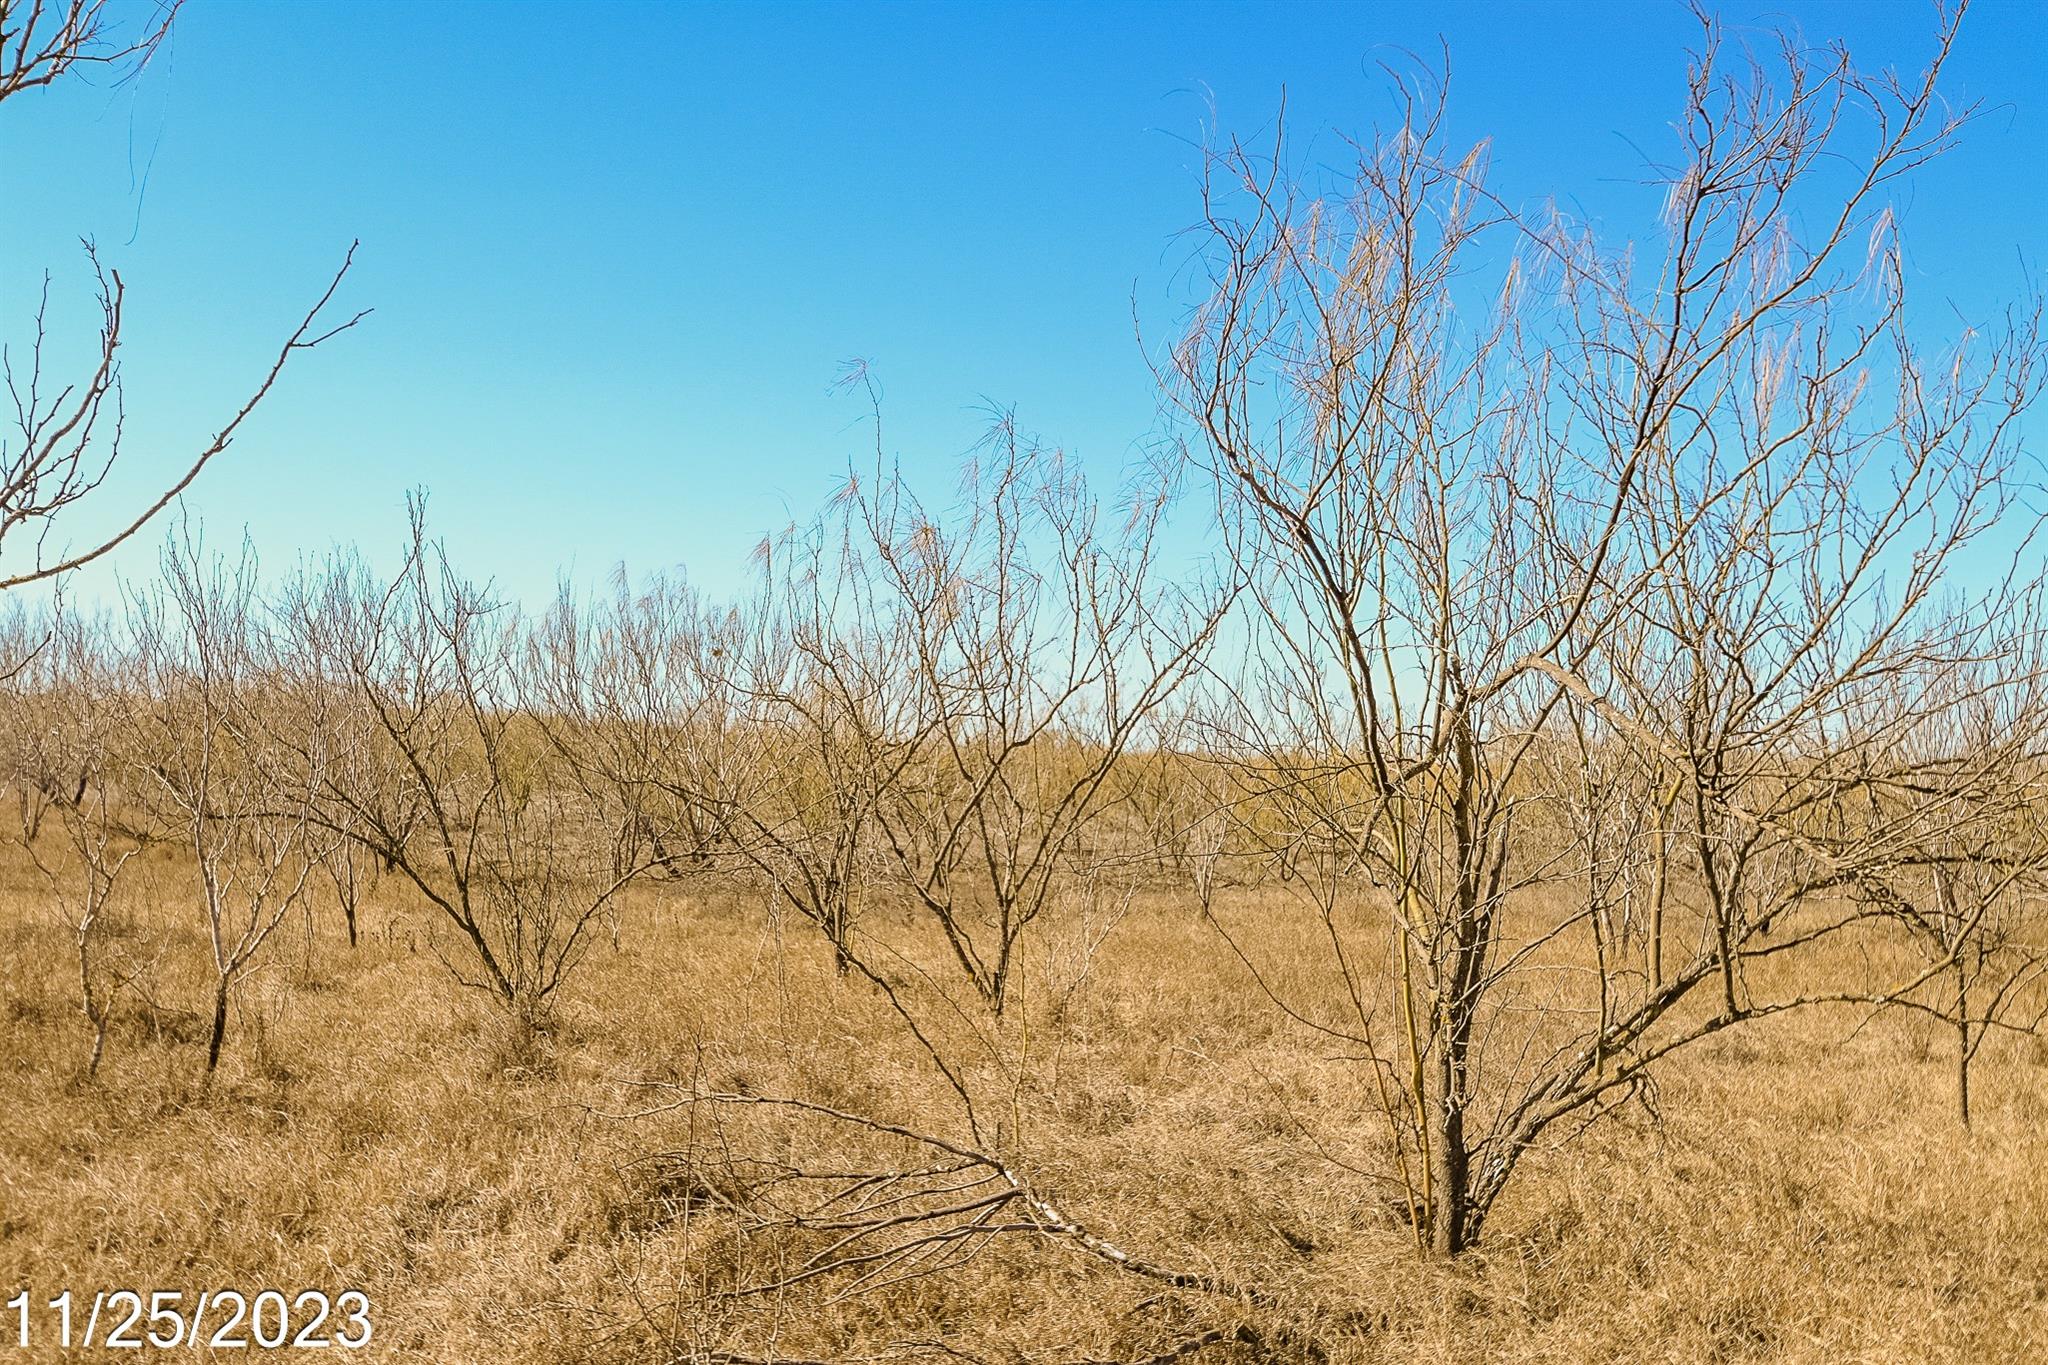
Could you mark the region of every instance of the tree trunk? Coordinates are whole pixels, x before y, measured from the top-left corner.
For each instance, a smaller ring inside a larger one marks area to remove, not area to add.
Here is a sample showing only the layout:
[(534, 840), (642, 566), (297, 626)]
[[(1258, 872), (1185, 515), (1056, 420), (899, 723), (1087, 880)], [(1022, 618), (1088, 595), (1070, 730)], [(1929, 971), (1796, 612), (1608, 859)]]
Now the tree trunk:
[(827, 914), (825, 929), (834, 951), (835, 974), (844, 979), (852, 970), (852, 959), (850, 948), (851, 919), (850, 910), (842, 895), (835, 894)]
[(89, 1080), (94, 1077), (102, 1060), (111, 1017), (111, 1004), (101, 999), (94, 990), (88, 948), (89, 928), (79, 934), (78, 951), (83, 1011), (93, 1030), (93, 1040), (86, 1074)]
[[(1441, 1031), (1437, 1095), (1433, 1248), (1443, 1256), (1456, 1256), (1467, 1248), (1472, 1212), (1468, 1147), (1463, 1126), (1469, 1098), (1470, 1053), (1487, 941), (1486, 889), (1481, 885), (1488, 854), (1486, 838), (1479, 824), (1477, 797), (1483, 780), (1479, 750), (1469, 715), (1460, 714), (1455, 721), (1454, 748), (1459, 777), (1451, 805), (1457, 854), (1456, 921), (1437, 990)], [(1456, 660), (1451, 661), (1451, 677), (1457, 678)]]
[(224, 975), (219, 978), (215, 994), (213, 1017), (206, 1069), (209, 1078), (217, 1067), (223, 1044), (227, 1013), (228, 997), (228, 978)]
[(1956, 963), (1956, 995), (1958, 1042), (1957, 1065), (1957, 1092), (1960, 1122), (1966, 1130), (1971, 1124), (1969, 1073), (1971, 1057), (1968, 1006), (1968, 980), (1959, 954)]
[(1467, 1224), (1470, 1212), (1469, 1164), (1464, 1129), (1462, 1087), (1455, 1074), (1461, 1063), (1452, 1057), (1453, 1047), (1447, 1045), (1439, 1065), (1440, 1107), (1436, 1125), (1434, 1206), (1431, 1231), (1433, 1249), (1441, 1256), (1456, 1256), (1466, 1249)]
[(94, 1035), (86, 1075), (89, 1080), (96, 1077), (97, 1070), (103, 1059), (105, 1043), (110, 1023), (110, 1011), (98, 1014), (93, 1017)]

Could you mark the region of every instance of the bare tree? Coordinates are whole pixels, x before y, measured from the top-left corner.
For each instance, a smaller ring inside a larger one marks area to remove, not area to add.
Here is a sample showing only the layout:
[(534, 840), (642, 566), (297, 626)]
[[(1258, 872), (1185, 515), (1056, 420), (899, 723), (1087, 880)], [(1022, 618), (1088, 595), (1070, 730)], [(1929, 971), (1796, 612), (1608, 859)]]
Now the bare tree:
[(1166, 496), (1141, 488), (1123, 525), (1101, 528), (1101, 510), (1076, 470), (1058, 455), (1023, 442), (1006, 416), (963, 482), (963, 513), (952, 525), (922, 504), (901, 478), (880, 469), (872, 482), (852, 481), (842, 499), (847, 537), (858, 546), (856, 577), (877, 597), (861, 619), (893, 622), (899, 636), (867, 656), (885, 678), (892, 666), (910, 724), (869, 728), (871, 747), (893, 736), (909, 745), (876, 790), (873, 821), (890, 866), (941, 931), (958, 968), (991, 1010), (1002, 1012), (1021, 938), (1067, 889), (1114, 859), (1104, 821), (1122, 794), (1111, 778), (1178, 684), (1192, 674), (1218, 617), (1215, 607), (1159, 583), (1156, 535)]
[(1233, 807), (1228, 770), (1204, 756), (1198, 716), (1177, 707), (1173, 715), (1162, 714), (1148, 730), (1145, 744), (1134, 746), (1119, 766), (1117, 803), (1126, 813), (1131, 826), (1129, 836), (1137, 842), (1132, 854), (1156, 860), (1173, 883), (1191, 888), (1204, 915), (1213, 909), (1219, 876), (1226, 866), (1242, 861), (1244, 831)]
[(1893, 700), (1886, 710), (1915, 717), (1916, 725), (1871, 744), (1854, 779), (1839, 782), (1812, 834), (1826, 863), (1849, 871), (1859, 905), (1897, 920), (1925, 964), (1919, 978), (1875, 1001), (1925, 1013), (1953, 1030), (1957, 1115), (1965, 1128), (1971, 1123), (1971, 1066), (1986, 1040), (1998, 1032), (2036, 1032), (2048, 1018), (2048, 947), (2039, 942), (2048, 883), (2048, 829), (2041, 816), (2044, 795), (2043, 708), (2039, 600), (2017, 607), (1999, 627), (2007, 645), (1979, 664), (1929, 679), (1908, 674), (1897, 690), (1929, 693), (1924, 702)]
[(829, 514), (807, 527), (793, 528), (759, 548), (760, 592), (739, 618), (738, 649), (717, 678), (734, 701), (739, 735), (748, 740), (739, 762), (727, 765), (713, 805), (726, 813), (739, 853), (797, 913), (817, 925), (833, 948), (836, 969), (844, 976), (862, 960), (855, 942), (863, 893), (874, 880), (879, 843), (877, 804), (915, 758), (932, 723), (905, 682), (906, 660), (912, 656), (911, 622), (874, 574), (867, 547), (850, 523)]
[[(1806, 976), (1789, 994), (1762, 995), (1746, 966), (1873, 923), (1844, 896), (1855, 869), (1829, 861), (1805, 822), (1886, 729), (1911, 726), (1919, 708), (1873, 718), (1871, 694), (1907, 665), (1935, 674), (1984, 655), (2022, 566), (1971, 581), (1952, 570), (2013, 514), (2014, 424), (2040, 388), (2038, 309), (1950, 356), (1928, 356), (1907, 332), (1888, 189), (1951, 145), (1963, 122), (1934, 92), (1957, 22), (1950, 14), (1920, 79), (1860, 73), (1841, 50), (1807, 51), (1787, 36), (1769, 58), (1731, 54), (1706, 18), (1665, 194), (1662, 261), (1643, 274), (1558, 215), (1531, 222), (1485, 190), (1483, 153), (1444, 154), (1442, 97), (1406, 84), (1402, 126), (1360, 149), (1349, 183), (1327, 196), (1298, 188), (1285, 149), (1225, 145), (1212, 154), (1207, 217), (1211, 291), (1168, 366), (1250, 603), (1244, 664), (1211, 701), (1219, 748), (1248, 794), (1346, 853), (1306, 890), (1345, 1012), (1320, 1013), (1245, 956), (1274, 1003), (1364, 1062), (1388, 1131), (1383, 1170), (1425, 1243), (1448, 1255), (1467, 1247), (1538, 1135), (1642, 1086), (1660, 1059), (1723, 1028), (1799, 1006), (1887, 993)], [(1604, 775), (1558, 792), (1532, 778), (1563, 746)], [(1590, 999), (1558, 954), (1581, 933), (1603, 966)], [(1378, 911), (1379, 935), (1357, 931), (1359, 905)], [(1622, 960), (1623, 929), (1648, 960)]]
[(55, 624), (65, 616), (60, 598), (54, 611), (29, 611), (17, 604), (0, 630), (0, 658), (12, 662), (4, 680), (13, 687), (4, 731), (0, 731), (6, 784), (16, 798), (21, 842), (32, 850), (50, 808), (83, 800), (90, 762), (71, 732), (59, 723), (48, 684), (50, 657), (56, 649)]
[[(685, 1318), (743, 1326), (746, 1307), (808, 1294), (862, 1295), (955, 1269), (1004, 1241), (1067, 1249), (1149, 1284), (1266, 1304), (1263, 1293), (1216, 1274), (1164, 1265), (1135, 1252), (1042, 1189), (1033, 1173), (1031, 1134), (1059, 1045), (1041, 1043), (1088, 985), (1094, 956), (1130, 908), (1135, 877), (1155, 851), (1129, 828), (1123, 762), (1136, 746), (1161, 749), (1165, 702), (1197, 664), (1219, 614), (1213, 598), (1163, 582), (1157, 534), (1165, 498), (1147, 483), (1113, 525), (1070, 464), (1019, 439), (1006, 420), (962, 482), (958, 517), (924, 502), (889, 464), (851, 477), (820, 518), (764, 546), (762, 595), (697, 652), (724, 735), (695, 790), (723, 815), (735, 854), (826, 933), (841, 971), (879, 994), (930, 1071), (923, 1104), (904, 1094), (907, 1117), (855, 1112), (793, 1096), (717, 1093), (701, 1082), (658, 1097), (651, 1113), (684, 1111), (693, 1141), (650, 1160), (692, 1191), (689, 1213), (710, 1237), (735, 1240), (686, 1296)], [(1222, 1327), (1173, 1344), (1170, 1356), (1243, 1336)], [(860, 917), (870, 895), (908, 913)]]
[(337, 836), (319, 862), (329, 880), (342, 916), (350, 948), (358, 947), (358, 912), (364, 897), (374, 889), (377, 881), (377, 861), (364, 847), (362, 840), (354, 836), (345, 818), (340, 828), (334, 832)]
[(54, 810), (62, 838), (55, 852), (38, 845), (38, 820), (25, 822), (20, 836), (30, 858), (50, 886), (56, 910), (72, 942), (78, 977), (79, 1005), (92, 1037), (85, 1073), (89, 1079), (98, 1072), (119, 993), (137, 983), (150, 964), (135, 960), (109, 932), (110, 910), (122, 872), (147, 843), (148, 831), (135, 828), (135, 816), (122, 809), (113, 769), (125, 759), (119, 747), (136, 692), (128, 661), (118, 652), (104, 621), (83, 618), (60, 602), (28, 623), (40, 641), (8, 679), (7, 714), (9, 732), (25, 748), (31, 739), (44, 771), (63, 771), (62, 791), (45, 788), (45, 809)]
[(1007, 415), (994, 426), (984, 457), (967, 465), (958, 525), (926, 506), (882, 455), (878, 408), (874, 469), (853, 472), (820, 518), (763, 542), (759, 595), (743, 610), (699, 622), (683, 695), (697, 721), (667, 725), (698, 758), (661, 784), (683, 809), (695, 809), (729, 841), (733, 859), (757, 872), (832, 944), (839, 971), (873, 975), (887, 964), (861, 961), (855, 932), (863, 896), (876, 888), (907, 896), (941, 932), (953, 965), (983, 1002), (1000, 1013), (1020, 940), (1091, 857), (1088, 837), (1124, 795), (1110, 775), (1201, 651), (1216, 615), (1157, 584), (1155, 537), (1165, 499), (1155, 489), (1134, 499), (1127, 522), (1107, 534), (1097, 528), (1098, 508), (1072, 465), (1021, 440)]
[(234, 565), (208, 557), (189, 528), (173, 538), (164, 556), (161, 585), (134, 604), (130, 624), (138, 652), (142, 691), (135, 758), (164, 823), (176, 829), (193, 852), (211, 951), (214, 982), (206, 1072), (210, 1077), (219, 1064), (234, 990), (252, 969), (263, 946), (292, 910), (301, 906), (325, 843), (308, 796), (320, 784), (325, 750), (315, 741), (295, 753), (274, 751), (264, 744), (265, 645), (253, 556), (246, 546)]
[(528, 640), (528, 668), (535, 718), (612, 841), (612, 863), (619, 872), (643, 864), (674, 878), (719, 867), (733, 852), (714, 797), (735, 781), (722, 773), (744, 746), (732, 733), (733, 719), (723, 680), (738, 649), (734, 618), (702, 601), (686, 584), (658, 577), (636, 591), (621, 572), (609, 597), (581, 603), (565, 588)]
[[(519, 669), (525, 653), (516, 616), (456, 573), (425, 531), (422, 507), (415, 503), (405, 564), (395, 579), (379, 584), (356, 558), (343, 556), (293, 588), (286, 613), (300, 670), (347, 683), (347, 704), (330, 695), (319, 731), (294, 727), (299, 770), (312, 775), (310, 819), (331, 834), (354, 839), (417, 890), (457, 930), (462, 947), (454, 958), (435, 948), (458, 981), (496, 996), (528, 1026), (542, 1023), (551, 997), (586, 948), (589, 931), (614, 897), (645, 865), (611, 871), (568, 776), (551, 768), (548, 741), (523, 711), (529, 695)], [(348, 752), (344, 762), (326, 761), (328, 747)]]

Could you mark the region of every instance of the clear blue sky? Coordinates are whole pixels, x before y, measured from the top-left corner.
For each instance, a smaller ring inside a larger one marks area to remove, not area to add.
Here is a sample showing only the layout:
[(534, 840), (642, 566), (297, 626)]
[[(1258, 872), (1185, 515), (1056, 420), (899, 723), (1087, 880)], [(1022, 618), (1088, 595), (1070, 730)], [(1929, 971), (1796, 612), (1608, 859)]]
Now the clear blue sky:
[[(1679, 3), (1236, 5), (685, 5), (192, 0), (171, 44), (138, 80), (115, 89), (72, 81), (0, 111), (0, 332), (18, 346), (43, 269), (54, 273), (54, 313), (85, 321), (91, 302), (78, 236), (93, 235), (131, 288), (127, 367), (133, 476), (176, 466), (226, 418), (354, 237), (363, 243), (343, 302), (377, 310), (358, 330), (299, 360), (260, 415), (189, 499), (216, 543), (249, 526), (269, 570), (339, 540), (386, 552), (402, 532), (405, 491), (430, 488), (433, 519), (465, 566), (529, 600), (545, 596), (560, 567), (590, 580), (622, 560), (636, 572), (679, 564), (715, 590), (731, 586), (761, 532), (808, 511), (867, 440), (860, 404), (831, 392), (842, 361), (867, 356), (885, 387), (889, 448), (941, 475), (978, 435), (991, 402), (1111, 478), (1160, 422), (1132, 311), (1156, 340), (1176, 330), (1184, 302), (1171, 285), (1191, 219), (1208, 89), (1228, 130), (1257, 132), (1285, 94), (1296, 133), (1362, 132), (1390, 110), (1374, 61), (1450, 44), (1456, 137), (1493, 139), (1496, 186), (1524, 203), (1561, 195), (1625, 234), (1647, 229), (1649, 201), (1628, 184), (1676, 111), (1693, 22)], [(1980, 0), (1966, 24), (1948, 92), (1996, 106), (1957, 155), (1918, 183), (1905, 220), (1920, 309), (1982, 317), (2048, 260), (2048, 7), (2039, 0)], [(1864, 65), (1922, 64), (1935, 12), (1916, 0), (1729, 2), (1718, 9), (1734, 25), (1789, 15), (1811, 38), (1848, 37)], [(158, 536), (124, 554), (122, 570), (147, 572)]]

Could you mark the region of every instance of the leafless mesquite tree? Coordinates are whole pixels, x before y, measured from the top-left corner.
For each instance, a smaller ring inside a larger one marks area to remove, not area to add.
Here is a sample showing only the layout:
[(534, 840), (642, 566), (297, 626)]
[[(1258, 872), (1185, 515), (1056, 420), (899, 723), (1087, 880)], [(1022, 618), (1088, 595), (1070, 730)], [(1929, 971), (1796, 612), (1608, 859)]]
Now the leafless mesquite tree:
[[(796, 1292), (869, 1293), (956, 1267), (1003, 1239), (1060, 1246), (1155, 1284), (1265, 1302), (1259, 1291), (1216, 1275), (1159, 1264), (1105, 1236), (1040, 1187), (1030, 1158), (1032, 1115), (1048, 1083), (1036, 1037), (1086, 983), (1089, 958), (1128, 905), (1114, 874), (1137, 875), (1152, 850), (1132, 844), (1117, 767), (1181, 681), (1194, 667), (1217, 619), (1218, 602), (1161, 582), (1156, 536), (1164, 500), (1153, 490), (1111, 523), (1069, 465), (1019, 439), (1005, 422), (963, 482), (959, 516), (938, 513), (888, 464), (848, 482), (820, 520), (768, 544), (760, 614), (737, 617), (726, 686), (739, 735), (762, 746), (731, 769), (746, 779), (725, 789), (735, 848), (775, 881), (815, 869), (843, 876), (852, 892), (882, 890), (910, 915), (868, 925), (842, 945), (841, 962), (885, 998), (932, 1069), (944, 1115), (909, 1123), (800, 1098), (721, 1093), (703, 1083), (653, 1087), (645, 1115), (683, 1110), (698, 1141), (657, 1158), (712, 1195), (737, 1236), (796, 1250), (757, 1265), (744, 1253), (698, 1288), (691, 1312), (731, 1313)], [(1033, 941), (1045, 947), (1047, 991), (1035, 987)], [(772, 1146), (772, 1163), (747, 1157)]]
[(1056, 901), (1123, 856), (1104, 823), (1124, 795), (1113, 778), (1134, 742), (1147, 735), (1172, 692), (1194, 669), (1219, 614), (1215, 604), (1161, 582), (1157, 537), (1165, 493), (1141, 487), (1119, 523), (1063, 457), (1024, 441), (1006, 415), (966, 474), (959, 517), (938, 515), (892, 470), (848, 482), (835, 508), (834, 535), (852, 551), (832, 565), (832, 581), (850, 608), (811, 627), (840, 650), (828, 663), (835, 679), (857, 658), (872, 691), (892, 705), (849, 709), (848, 718), (872, 753), (895, 744), (895, 761), (877, 766), (871, 815), (875, 843), (892, 880), (906, 889), (943, 935), (959, 973), (991, 1011), (1002, 1013), (1022, 937)]
[(51, 609), (30, 610), (19, 601), (0, 629), (0, 659), (12, 661), (4, 679), (11, 687), (9, 707), (0, 740), (4, 747), (5, 780), (16, 799), (20, 840), (32, 849), (50, 809), (83, 800), (92, 761), (71, 731), (59, 723), (45, 685), (56, 648), (55, 623), (69, 619), (60, 598)]
[(1145, 741), (1128, 752), (1115, 778), (1117, 802), (1130, 826), (1127, 837), (1135, 842), (1133, 853), (1154, 862), (1171, 883), (1189, 886), (1205, 914), (1212, 910), (1220, 876), (1257, 873), (1281, 861), (1252, 843), (1251, 821), (1235, 818), (1227, 772), (1205, 758), (1200, 717), (1184, 706), (1189, 689), (1181, 689), (1147, 729)]
[(374, 890), (378, 879), (378, 861), (364, 846), (362, 841), (351, 834), (345, 820), (334, 841), (320, 862), (334, 892), (336, 904), (342, 915), (349, 947), (357, 947), (359, 942), (358, 914), (365, 897)]
[(621, 571), (607, 596), (583, 602), (566, 588), (528, 637), (528, 670), (538, 724), (612, 842), (612, 865), (621, 872), (642, 863), (672, 879), (714, 868), (728, 848), (703, 793), (721, 785), (702, 768), (719, 763), (733, 748), (723, 736), (728, 713), (712, 685), (728, 634), (718, 614), (683, 583), (659, 576), (636, 589)]
[(681, 583), (658, 578), (636, 592), (622, 580), (609, 598), (592, 604), (561, 598), (531, 637), (531, 666), (539, 723), (587, 800), (615, 833), (615, 861), (642, 860), (671, 874), (715, 869), (755, 879), (822, 934), (842, 975), (853, 971), (860, 900), (871, 869), (874, 793), (907, 751), (895, 667), (905, 650), (871, 646), (880, 633), (864, 614), (835, 605), (857, 589), (816, 525), (763, 545), (758, 590), (734, 609), (714, 609)]
[(342, 556), (292, 587), (286, 611), (300, 673), (320, 680), (320, 724), (294, 727), (301, 769), (315, 776), (309, 798), (313, 822), (336, 836), (353, 839), (419, 892), (459, 934), (455, 955), (435, 948), (459, 982), (494, 995), (526, 1023), (540, 1022), (555, 991), (586, 949), (590, 931), (612, 899), (645, 865), (613, 869), (599, 851), (603, 842), (528, 708), (535, 696), (521, 670), (527, 656), (516, 614), (458, 575), (425, 531), (422, 508), (415, 504), (404, 565), (396, 577), (381, 582), (355, 557)]
[(321, 754), (317, 790), (307, 793), (323, 836), (314, 852), (323, 879), (331, 890), (351, 949), (359, 944), (358, 910), (391, 863), (374, 852), (364, 814), (330, 798), (334, 791), (370, 792), (385, 797), (374, 806), (394, 843), (404, 845), (425, 815), (415, 790), (402, 780), (394, 757), (376, 744), (372, 724), (352, 678), (339, 669), (334, 651), (362, 606), (355, 593), (364, 587), (352, 561), (341, 557), (324, 574), (303, 571), (279, 590), (272, 604), (269, 636), (270, 702), (261, 715), (267, 745), (278, 753)]
[[(1934, 93), (1958, 20), (1948, 14), (1921, 77), (1861, 73), (1841, 49), (1808, 50), (1787, 35), (1767, 57), (1733, 51), (1706, 17), (1665, 187), (1659, 250), (1611, 253), (1562, 216), (1513, 213), (1486, 188), (1484, 150), (1445, 151), (1442, 95), (1404, 80), (1401, 125), (1360, 148), (1346, 184), (1316, 194), (1289, 177), (1287, 144), (1213, 150), (1204, 227), (1210, 293), (1166, 365), (1251, 609), (1244, 665), (1212, 695), (1212, 743), (1245, 794), (1349, 853), (1303, 889), (1328, 945), (1331, 990), (1311, 1002), (1244, 960), (1273, 1003), (1365, 1062), (1367, 1093), (1388, 1122), (1383, 1174), (1426, 1245), (1453, 1255), (1472, 1243), (1524, 1154), (1561, 1120), (1585, 1118), (1642, 1085), (1670, 1052), (1740, 1022), (1858, 992), (1821, 981), (1767, 994), (1749, 968), (1871, 924), (1848, 891), (1859, 855), (1815, 842), (1809, 817), (1884, 736), (1926, 712), (1878, 713), (1874, 695), (1909, 667), (1926, 683), (1983, 657), (2031, 569), (2015, 501), (2015, 422), (2040, 388), (2039, 309), (1936, 353), (1907, 326), (1890, 191), (1952, 144), (1966, 119)], [(1534, 774), (1562, 748), (1622, 781), (1548, 788)], [(1557, 950), (1582, 934), (1603, 966), (1590, 993)]]
[(2043, 736), (2048, 730), (2040, 652), (2042, 639), (2039, 599), (2015, 605), (2001, 626), (2005, 644), (1978, 663), (1929, 680), (1908, 673), (1895, 688), (1930, 693), (1920, 705), (1894, 701), (1886, 711), (1912, 723), (1873, 734), (1852, 777), (1837, 781), (1809, 833), (1825, 864), (1852, 880), (1851, 894), (1861, 908), (1893, 918), (1904, 929), (1924, 966), (1916, 978), (1871, 1002), (1923, 1013), (1953, 1031), (1957, 1115), (1966, 1128), (1972, 1117), (1971, 1066), (1986, 1041), (1999, 1033), (2036, 1033), (2048, 1018), (2048, 945), (2040, 942), (2048, 893), (2048, 832), (2042, 816), (2048, 773)]
[(732, 701), (741, 747), (716, 771), (721, 783), (707, 792), (740, 857), (831, 944), (837, 971), (848, 976), (863, 959), (856, 942), (877, 853), (876, 805), (879, 793), (912, 758), (926, 721), (912, 712), (900, 678), (908, 644), (903, 621), (874, 597), (874, 584), (857, 573), (858, 556), (826, 520), (765, 542), (757, 558), (761, 585), (739, 615), (736, 649), (720, 655), (715, 684)]
[(160, 822), (175, 831), (193, 852), (215, 974), (206, 1073), (215, 1072), (223, 1049), (231, 1000), (270, 937), (289, 914), (306, 903), (311, 875), (328, 839), (315, 820), (309, 794), (319, 786), (326, 750), (316, 741), (293, 753), (268, 746), (263, 721), (271, 669), (253, 556), (246, 547), (234, 563), (210, 557), (193, 534), (174, 534), (163, 557), (161, 584), (135, 601), (129, 617), (141, 686), (132, 754)]
[(22, 629), (10, 632), (18, 644), (29, 634), (37, 640), (18, 655), (26, 659), (7, 680), (7, 725), (18, 741), (31, 737), (41, 772), (62, 771), (62, 790), (50, 789), (45, 800), (61, 836), (54, 851), (38, 842), (40, 820), (23, 824), (22, 845), (49, 885), (57, 914), (72, 941), (77, 971), (80, 1010), (92, 1035), (85, 1076), (96, 1076), (121, 992), (138, 984), (151, 963), (135, 959), (109, 930), (111, 907), (123, 870), (148, 841), (150, 830), (137, 828), (138, 816), (121, 805), (123, 785), (116, 778), (127, 715), (137, 695), (131, 659), (120, 651), (105, 620), (83, 617), (60, 601), (50, 611), (21, 619)]

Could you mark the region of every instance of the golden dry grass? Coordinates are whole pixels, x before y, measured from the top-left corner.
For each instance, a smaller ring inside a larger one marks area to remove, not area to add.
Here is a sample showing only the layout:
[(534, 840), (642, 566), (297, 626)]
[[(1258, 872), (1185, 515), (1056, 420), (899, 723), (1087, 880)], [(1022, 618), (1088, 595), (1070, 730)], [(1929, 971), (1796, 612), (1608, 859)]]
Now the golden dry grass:
[[(375, 1359), (438, 1362), (656, 1359), (720, 1346), (740, 1325), (790, 1356), (861, 1356), (902, 1340), (937, 1341), (989, 1361), (1135, 1358), (1195, 1329), (1254, 1321), (1276, 1359), (1359, 1361), (1979, 1362), (2048, 1360), (2048, 1046), (2018, 1040), (1985, 1049), (1974, 1132), (1954, 1122), (1945, 1041), (1917, 1021), (1880, 1018), (1846, 1042), (1843, 1016), (1802, 1015), (1706, 1044), (1665, 1073), (1659, 1123), (1631, 1105), (1566, 1149), (1538, 1153), (1474, 1253), (1452, 1266), (1419, 1262), (1406, 1229), (1317, 1151), (1372, 1140), (1356, 1072), (1278, 1022), (1186, 904), (1155, 895), (1116, 928), (1069, 1010), (1035, 1018), (1020, 1152), (1069, 1209), (1133, 1248), (1271, 1287), (1281, 1306), (1255, 1313), (1152, 1285), (1037, 1240), (1000, 1244), (960, 1271), (852, 1301), (812, 1293), (715, 1314), (691, 1293), (715, 1263), (747, 1252), (639, 1158), (680, 1144), (684, 1113), (618, 1118), (649, 1098), (622, 1081), (691, 1079), (944, 1123), (931, 1079), (870, 987), (833, 979), (828, 952), (798, 925), (775, 926), (739, 888), (651, 886), (628, 899), (619, 948), (601, 941), (566, 989), (552, 1033), (530, 1043), (508, 1031), (488, 1001), (457, 990), (426, 946), (427, 920), (386, 890), (364, 914), (365, 941), (350, 951), (329, 915), (310, 946), (296, 924), (273, 941), (236, 1014), (221, 1076), (202, 1088), (205, 952), (173, 852), (156, 849), (129, 905), (128, 947), (163, 954), (151, 978), (156, 1010), (126, 1002), (97, 1081), (79, 1081), (86, 1045), (63, 939), (17, 850), (6, 864), (0, 939), (0, 1288), (362, 1288), (374, 1301)], [(1248, 900), (1233, 911), (1284, 954), (1291, 919)], [(1071, 969), (1056, 935), (1030, 968), (1041, 979)]]

